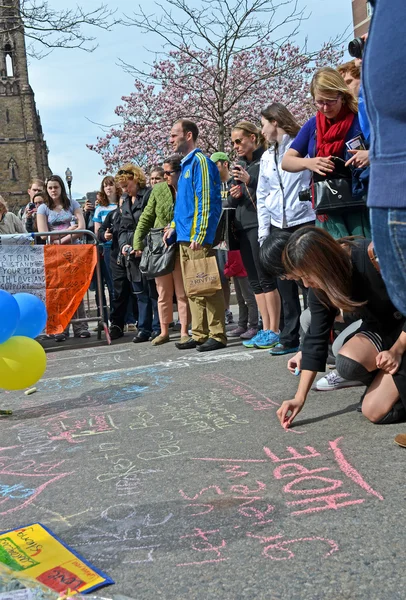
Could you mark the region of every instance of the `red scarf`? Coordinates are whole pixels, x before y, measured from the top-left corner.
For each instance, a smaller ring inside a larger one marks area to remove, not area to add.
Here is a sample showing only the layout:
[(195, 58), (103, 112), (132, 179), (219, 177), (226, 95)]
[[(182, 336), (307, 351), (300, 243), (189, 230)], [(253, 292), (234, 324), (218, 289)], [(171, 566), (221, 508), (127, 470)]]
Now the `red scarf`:
[(332, 156), (342, 156), (344, 148), (345, 140), (347, 134), (353, 122), (355, 115), (347, 105), (343, 105), (335, 120), (328, 119), (324, 114), (318, 111), (316, 115), (317, 141), (317, 156), (325, 157)]

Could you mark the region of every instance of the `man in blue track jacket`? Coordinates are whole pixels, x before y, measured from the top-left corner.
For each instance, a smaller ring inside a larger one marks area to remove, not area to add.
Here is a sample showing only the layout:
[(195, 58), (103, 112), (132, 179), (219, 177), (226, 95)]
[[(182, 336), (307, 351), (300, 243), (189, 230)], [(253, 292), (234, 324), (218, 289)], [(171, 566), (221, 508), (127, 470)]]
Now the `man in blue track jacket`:
[[(173, 125), (170, 136), (170, 142), (174, 152), (184, 155), (178, 184), (173, 223), (165, 235), (166, 240), (176, 231), (176, 238), (179, 243), (181, 267), (183, 272), (184, 263), (189, 260), (198, 259), (214, 255), (212, 247), (222, 208), (220, 179), (217, 166), (196, 147), (198, 132), (196, 124), (183, 118)], [(192, 337), (189, 341), (175, 344), (178, 349), (190, 349), (195, 348), (200, 351), (209, 351), (226, 347), (227, 341), (225, 330), (225, 305), (222, 288), (209, 296), (188, 298), (192, 317)]]

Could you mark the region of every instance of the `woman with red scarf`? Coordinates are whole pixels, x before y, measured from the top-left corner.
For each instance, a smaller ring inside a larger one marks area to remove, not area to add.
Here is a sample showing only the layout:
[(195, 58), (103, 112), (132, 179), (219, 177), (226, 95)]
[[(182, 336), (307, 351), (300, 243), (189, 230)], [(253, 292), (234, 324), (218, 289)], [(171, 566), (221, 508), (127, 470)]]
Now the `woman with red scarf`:
[[(285, 155), (282, 164), (283, 169), (290, 172), (299, 172), (307, 169), (319, 175), (332, 177), (337, 176), (337, 165), (344, 164), (351, 156), (345, 144), (358, 136), (362, 138), (362, 133), (358, 118), (358, 110), (357, 101), (345, 83), (341, 75), (334, 69), (327, 67), (317, 71), (313, 78), (311, 85), (311, 92), (317, 112), (316, 116), (311, 118), (301, 129)], [(316, 225), (325, 229), (336, 239), (351, 235), (359, 235), (370, 239), (371, 235), (368, 212), (366, 206), (361, 208), (348, 210), (332, 214), (322, 215), (317, 218)], [(337, 157), (343, 161), (336, 159), (333, 163), (333, 157)]]

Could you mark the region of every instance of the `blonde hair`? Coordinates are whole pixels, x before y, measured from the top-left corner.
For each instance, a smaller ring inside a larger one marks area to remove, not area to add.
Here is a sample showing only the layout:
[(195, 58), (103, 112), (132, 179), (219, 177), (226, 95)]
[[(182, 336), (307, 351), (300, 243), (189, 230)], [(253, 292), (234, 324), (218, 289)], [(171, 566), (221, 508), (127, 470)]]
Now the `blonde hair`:
[[(146, 188), (146, 176), (141, 168), (131, 163), (127, 163), (120, 168), (117, 174), (114, 179), (116, 184), (120, 187), (124, 187), (132, 175), (133, 180), (138, 184), (140, 188)], [(127, 173), (120, 174), (120, 171), (126, 171)]]
[(266, 140), (261, 131), (256, 125), (248, 121), (241, 121), (234, 125), (231, 131), (237, 130), (241, 130), (246, 137), (248, 137), (251, 135), (255, 135), (257, 147), (261, 146), (267, 150), (268, 145)]
[(317, 92), (328, 95), (340, 94), (352, 112), (356, 114), (358, 113), (358, 101), (347, 86), (341, 74), (336, 70), (330, 67), (325, 67), (318, 70), (313, 77), (310, 89), (313, 100)]
[(0, 210), (4, 209), (4, 212), (8, 212), (8, 207), (6, 202), (2, 196), (0, 194)]

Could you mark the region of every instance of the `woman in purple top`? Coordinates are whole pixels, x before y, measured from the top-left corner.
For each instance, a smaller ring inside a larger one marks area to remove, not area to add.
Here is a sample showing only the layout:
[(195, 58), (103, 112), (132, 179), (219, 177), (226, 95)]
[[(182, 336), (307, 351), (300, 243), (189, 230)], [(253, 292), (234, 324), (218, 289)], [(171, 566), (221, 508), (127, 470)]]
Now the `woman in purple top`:
[[(344, 161), (350, 159), (351, 155), (346, 149), (345, 143), (358, 136), (363, 136), (359, 122), (357, 101), (346, 85), (341, 75), (334, 69), (326, 67), (316, 72), (311, 84), (311, 93), (318, 112), (316, 116), (309, 119), (301, 129), (282, 160), (282, 169), (291, 172), (299, 172), (307, 169), (321, 176), (334, 175), (335, 165), (332, 158), (337, 157)], [(341, 211), (319, 216), (315, 225), (324, 228), (336, 239), (346, 236), (357, 235), (370, 238), (371, 234), (367, 207), (355, 209)]]

